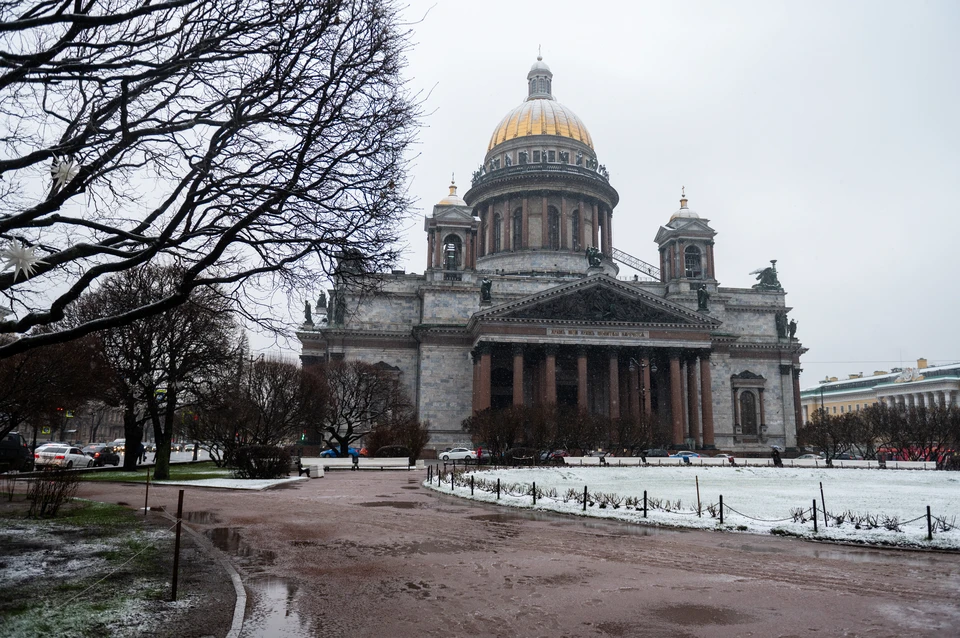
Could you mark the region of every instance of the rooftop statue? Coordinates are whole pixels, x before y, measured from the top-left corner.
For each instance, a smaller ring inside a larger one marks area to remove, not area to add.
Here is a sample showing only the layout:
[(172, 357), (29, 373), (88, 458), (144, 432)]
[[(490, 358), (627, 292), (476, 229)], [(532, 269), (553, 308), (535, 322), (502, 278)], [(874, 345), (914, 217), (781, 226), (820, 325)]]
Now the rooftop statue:
[(701, 284), (697, 291), (698, 306), (698, 310), (703, 311), (707, 311), (709, 310), (708, 306), (710, 295), (705, 284)]
[(491, 301), (491, 293), (492, 281), (486, 277), (481, 280), (480, 288), (481, 302), (487, 302)]
[(305, 305), (304, 317), (305, 319), (304, 323), (307, 325), (313, 325), (311, 306), (310, 302), (306, 300)]
[(782, 287), (778, 279), (776, 267), (776, 260), (771, 260), (771, 266), (755, 270), (750, 273), (757, 275), (758, 284), (753, 285), (752, 289), (763, 290), (782, 290)]
[(600, 250), (595, 247), (591, 246), (586, 248), (586, 254), (589, 267), (598, 267), (602, 265), (602, 256)]

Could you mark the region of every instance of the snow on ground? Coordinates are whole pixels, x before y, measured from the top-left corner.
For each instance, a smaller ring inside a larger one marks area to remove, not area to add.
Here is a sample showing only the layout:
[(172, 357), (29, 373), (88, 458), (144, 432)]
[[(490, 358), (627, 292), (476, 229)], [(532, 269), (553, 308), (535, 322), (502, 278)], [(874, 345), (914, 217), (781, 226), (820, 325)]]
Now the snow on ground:
[(242, 479), (220, 478), (201, 479), (185, 481), (152, 481), (156, 485), (181, 485), (185, 486), (215, 488), (249, 490), (264, 490), (282, 484), (304, 480), (309, 480), (308, 477), (287, 477), (276, 479)]
[[(562, 467), (499, 469), (472, 473), (476, 478), (526, 486), (513, 489), (513, 495), (502, 492), (499, 505), (533, 508), (530, 492), (534, 482), (539, 490), (556, 490), (556, 498), (538, 498), (536, 509), (658, 525), (708, 529), (720, 528), (719, 520), (708, 513), (706, 506), (724, 500), (724, 530), (754, 533), (776, 533), (828, 540), (940, 548), (960, 549), (960, 531), (952, 526), (960, 516), (960, 472), (852, 469), (821, 469), (742, 467), (667, 467), (589, 468)], [(581, 504), (565, 495), (571, 489), (582, 495), (585, 485), (591, 495), (601, 492), (640, 499), (638, 508), (591, 506), (584, 513)], [(838, 526), (832, 517), (824, 527), (822, 505), (824, 499), (829, 514), (876, 515), (877, 528), (862, 522), (859, 529), (848, 519)], [(495, 493), (477, 490), (471, 498), (468, 475), (452, 492), (457, 496), (490, 502), (498, 500)], [(927, 541), (926, 505), (931, 506), (931, 514), (948, 522), (950, 531), (935, 531), (933, 541)], [(645, 489), (650, 499), (670, 500), (672, 511), (648, 508), (648, 517), (644, 520), (641, 506)], [(815, 534), (809, 511), (815, 498), (818, 504), (818, 530)], [(451, 493), (449, 474), (444, 482), (431, 484), (434, 490)], [(883, 521), (895, 518), (900, 522), (901, 532), (884, 528)], [(806, 509), (805, 522), (793, 521), (792, 510)], [(696, 516), (698, 480), (703, 516)]]

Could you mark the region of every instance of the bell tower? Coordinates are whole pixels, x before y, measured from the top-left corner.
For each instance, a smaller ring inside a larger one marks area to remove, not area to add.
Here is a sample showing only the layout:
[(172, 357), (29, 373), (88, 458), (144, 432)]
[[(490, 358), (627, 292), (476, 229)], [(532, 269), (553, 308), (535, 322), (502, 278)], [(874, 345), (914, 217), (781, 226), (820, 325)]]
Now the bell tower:
[(683, 293), (695, 291), (702, 285), (706, 285), (709, 292), (715, 292), (717, 284), (714, 262), (714, 239), (716, 232), (709, 225), (709, 220), (701, 218), (696, 212), (688, 208), (688, 200), (683, 187), (680, 202), (680, 209), (673, 213), (668, 223), (660, 228), (654, 240), (659, 246), (661, 281), (667, 284), (667, 293)]

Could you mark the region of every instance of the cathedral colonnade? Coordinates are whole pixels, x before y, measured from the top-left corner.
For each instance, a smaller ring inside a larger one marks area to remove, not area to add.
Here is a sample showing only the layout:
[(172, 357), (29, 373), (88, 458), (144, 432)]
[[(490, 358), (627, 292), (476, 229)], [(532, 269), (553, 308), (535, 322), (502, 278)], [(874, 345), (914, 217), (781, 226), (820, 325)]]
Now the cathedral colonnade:
[(631, 418), (638, 422), (658, 423), (669, 430), (672, 445), (679, 448), (691, 441), (696, 447), (713, 448), (715, 444), (712, 383), (709, 352), (701, 349), (657, 348), (571, 344), (535, 344), (480, 342), (473, 351), (473, 410), (504, 409), (513, 406), (557, 405), (614, 418)]

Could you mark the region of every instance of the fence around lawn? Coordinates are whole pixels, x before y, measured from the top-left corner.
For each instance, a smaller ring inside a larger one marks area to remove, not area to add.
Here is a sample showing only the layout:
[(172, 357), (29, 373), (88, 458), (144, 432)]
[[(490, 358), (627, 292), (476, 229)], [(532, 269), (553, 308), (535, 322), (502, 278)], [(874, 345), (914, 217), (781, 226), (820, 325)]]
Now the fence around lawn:
[[(584, 457), (563, 457), (564, 464), (572, 466), (593, 466), (626, 467), (643, 465), (643, 459), (639, 457), (611, 457), (588, 456)], [(655, 466), (678, 466), (687, 464), (697, 466), (726, 466), (731, 465), (728, 458), (701, 457), (691, 457), (688, 462), (683, 458), (661, 457), (646, 457), (646, 465)], [(936, 470), (936, 462), (928, 461), (892, 461), (885, 461), (885, 469)], [(881, 468), (881, 464), (875, 460), (843, 460), (833, 459), (832, 468)], [(820, 468), (829, 467), (825, 460), (811, 459), (782, 459), (783, 467)], [(772, 458), (734, 458), (736, 466), (769, 467), (774, 466)]]

